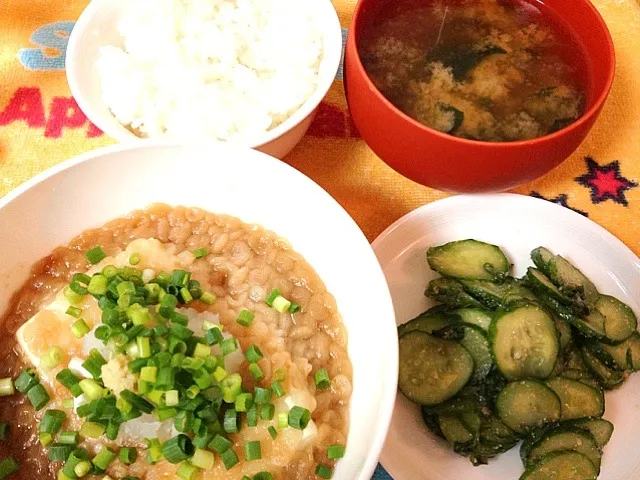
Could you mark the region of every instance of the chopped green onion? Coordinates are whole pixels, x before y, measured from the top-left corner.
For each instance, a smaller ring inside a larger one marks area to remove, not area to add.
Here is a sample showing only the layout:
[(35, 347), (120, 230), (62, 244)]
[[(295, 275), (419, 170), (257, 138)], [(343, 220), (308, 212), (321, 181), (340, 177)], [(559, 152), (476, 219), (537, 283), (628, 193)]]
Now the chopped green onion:
[(200, 388), (196, 385), (192, 385), (186, 390), (186, 394), (188, 398), (193, 399), (200, 393)]
[(282, 397), (285, 393), (283, 388), (279, 382), (272, 382), (271, 387), (271, 389), (274, 395), (278, 398)]
[(38, 436), (39, 440), (43, 447), (46, 447), (53, 442), (53, 437), (51, 433), (45, 433), (43, 432), (38, 434), (40, 435)]
[(318, 389), (324, 390), (329, 388), (331, 383), (327, 369), (319, 369), (315, 374), (314, 378), (315, 380), (315, 384)]
[(273, 300), (272, 305), (275, 310), (281, 313), (283, 313), (287, 311), (291, 306), (291, 302), (284, 297), (282, 296), (278, 296)]
[(254, 390), (254, 399), (255, 403), (260, 404), (267, 404), (271, 402), (272, 394), (271, 390), (266, 388), (256, 387)]
[(288, 413), (284, 412), (278, 414), (278, 428), (282, 429), (287, 428), (289, 424), (288, 421), (288, 417), (289, 417)]
[(190, 292), (187, 287), (182, 287), (179, 292), (181, 297), (183, 301), (183, 303), (188, 303), (193, 300), (193, 298)]
[(317, 476), (323, 479), (328, 480), (332, 478), (333, 472), (331, 468), (323, 464), (319, 464), (316, 468), (315, 472)]
[(254, 404), (248, 408), (248, 409), (246, 413), (247, 422), (247, 426), (252, 427), (254, 427), (258, 425), (258, 407)]
[(168, 391), (169, 390), (173, 390), (175, 385), (175, 379), (177, 371), (177, 367), (170, 366), (168, 367), (161, 367), (158, 372), (155, 387), (156, 389)]
[(72, 478), (76, 478), (75, 467), (82, 462), (90, 460), (90, 454), (86, 449), (82, 448), (76, 448), (70, 455), (63, 467), (63, 471), (67, 476)]
[(101, 325), (96, 328), (96, 329), (94, 333), (95, 337), (105, 343), (107, 342), (110, 335), (111, 329), (108, 325)]
[(15, 473), (19, 471), (20, 468), (19, 465), (13, 457), (9, 456), (0, 461), (0, 479), (4, 480)]
[(85, 335), (91, 330), (89, 326), (87, 324), (84, 319), (79, 319), (73, 324), (71, 328), (73, 333), (75, 337), (80, 338), (81, 338)]
[(161, 316), (166, 319), (170, 319), (171, 315), (174, 311), (177, 304), (177, 299), (174, 295), (166, 294), (162, 299), (158, 307), (158, 311)]
[(159, 367), (151, 366), (145, 366), (147, 367), (142, 367), (140, 371), (140, 378), (141, 378), (146, 381), (151, 383), (155, 383), (157, 378), (158, 368)]
[(69, 306), (65, 313), (75, 318), (79, 318), (82, 312), (82, 309), (77, 307), (71, 306)]
[(120, 393), (121, 397), (128, 402), (135, 408), (139, 410), (143, 413), (147, 414), (152, 412), (154, 407), (151, 403), (127, 389), (125, 389)]
[(213, 345), (221, 343), (224, 339), (223, 334), (222, 336), (221, 330), (218, 326), (214, 326), (205, 332), (205, 340), (208, 345)]
[(66, 460), (70, 456), (71, 452), (75, 450), (75, 445), (69, 444), (54, 443), (50, 446), (48, 451), (49, 455), (49, 460), (53, 462), (62, 462)]
[(195, 452), (195, 448), (188, 436), (181, 434), (168, 440), (162, 446), (162, 452), (167, 461), (174, 464), (179, 463), (193, 456)]
[(76, 476), (80, 478), (85, 476), (86, 475), (92, 470), (92, 466), (91, 462), (87, 461), (82, 461), (76, 465), (73, 470)]
[(239, 460), (236, 454), (233, 449), (230, 448), (221, 454), (221, 458), (226, 469), (228, 470), (230, 469), (238, 463), (239, 463)]
[(105, 433), (106, 427), (101, 424), (93, 422), (86, 422), (80, 427), (79, 433), (82, 437), (89, 438), (98, 438)]
[(237, 340), (233, 336), (222, 341), (220, 345), (222, 356), (226, 356), (236, 351), (238, 348)]
[(254, 313), (248, 310), (242, 310), (239, 314), (237, 318), (237, 323), (243, 326), (247, 327), (251, 325), (255, 317)]
[(234, 409), (229, 409), (225, 411), (223, 423), (223, 428), (226, 433), (236, 433), (239, 431), (238, 412)]
[(194, 332), (190, 329), (182, 325), (173, 322), (170, 328), (171, 334), (179, 339), (184, 341), (189, 339), (193, 336)]
[(138, 265), (141, 259), (141, 258), (140, 254), (136, 252), (137, 253), (133, 253), (129, 258), (129, 263), (132, 265)]
[(198, 343), (194, 351), (194, 355), (195, 357), (204, 358), (210, 355), (211, 353), (211, 347), (204, 344)]
[(74, 407), (74, 402), (73, 398), (67, 398), (69, 399), (64, 399), (62, 402), (62, 407), (66, 409), (73, 409)]
[(311, 413), (308, 409), (298, 406), (294, 406), (289, 413), (289, 417), (288, 420), (291, 427), (301, 430), (305, 429), (309, 422), (311, 418)]
[(327, 458), (332, 459), (339, 459), (344, 457), (345, 453), (345, 448), (343, 445), (335, 444), (334, 445), (330, 445), (327, 450)]
[(103, 260), (106, 256), (105, 251), (99, 246), (95, 246), (84, 254), (88, 262), (93, 265), (98, 263)]
[(217, 382), (221, 382), (227, 375), (227, 373), (225, 369), (221, 367), (217, 366), (214, 372), (213, 373), (213, 377)]
[(0, 441), (5, 441), (7, 440), (9, 435), (10, 427), (8, 423), (0, 423)]
[(260, 415), (261, 419), (266, 420), (271, 420), (274, 418), (275, 412), (275, 407), (272, 403), (268, 403), (261, 406)]
[(210, 387), (213, 383), (213, 379), (211, 375), (203, 368), (201, 368), (193, 373), (193, 378), (195, 382), (200, 389), (201, 390), (205, 390)]
[(294, 313), (298, 312), (301, 308), (300, 305), (297, 304), (292, 302), (288, 310), (290, 313)]
[(170, 283), (174, 285), (179, 287), (187, 285), (190, 279), (191, 275), (188, 271), (184, 270), (175, 269), (172, 273), (170, 279)]
[(273, 306), (273, 302), (277, 297), (281, 296), (281, 292), (277, 289), (273, 289), (270, 293), (265, 300), (265, 302), (268, 306), (272, 307)]
[(41, 409), (50, 401), (50, 397), (46, 390), (41, 384), (37, 384), (37, 385), (33, 387), (27, 392), (27, 396), (30, 401), (34, 407), (36, 411)]
[(138, 349), (138, 356), (141, 358), (148, 358), (151, 356), (151, 352), (150, 341), (148, 337), (143, 337), (139, 336), (136, 338), (136, 342)]
[(260, 441), (252, 441), (245, 443), (244, 447), (245, 453), (245, 459), (248, 461), (260, 460), (262, 458), (261, 447)]
[(221, 435), (217, 434), (210, 443), (209, 447), (218, 453), (221, 454), (225, 452), (232, 446), (232, 442), (227, 439)]
[(200, 469), (189, 462), (183, 462), (178, 469), (176, 473), (177, 477), (183, 480), (194, 480), (199, 476)]
[(109, 465), (117, 456), (115, 452), (107, 446), (103, 446), (99, 453), (94, 457), (92, 461), (93, 465), (101, 471), (105, 471)]
[(260, 349), (255, 345), (251, 345), (245, 352), (245, 356), (247, 360), (251, 363), (255, 363), (259, 361), (259, 360), (263, 358), (263, 355)]
[(205, 433), (204, 435), (196, 435), (192, 440), (193, 443), (196, 448), (199, 449), (203, 450), (207, 449), (214, 437), (214, 435), (209, 433)]
[[(146, 358), (137, 358), (127, 363), (127, 366), (130, 372), (136, 374), (134, 373), (139, 373), (142, 369), (143, 368), (148, 365), (149, 360)], [(136, 345), (136, 349), (137, 351), (137, 347)]]
[[(157, 405), (161, 405), (164, 394), (164, 392), (159, 390), (153, 390), (146, 394), (147, 398)], [(153, 368), (157, 368), (155, 367), (150, 367)]]
[(273, 439), (275, 440), (278, 435), (278, 433), (276, 429), (272, 426), (269, 426), (267, 430), (272, 438)]
[(76, 431), (63, 431), (58, 437), (58, 442), (62, 444), (73, 445), (77, 445), (79, 442), (79, 433)]
[(172, 407), (178, 405), (179, 401), (179, 391), (177, 390), (170, 390), (165, 392), (165, 405), (169, 407)]
[(134, 295), (135, 293), (135, 286), (133, 282), (131, 281), (123, 281), (119, 283), (118, 283), (116, 287), (116, 290), (119, 297), (121, 297), (127, 295)]
[(236, 396), (240, 393), (242, 384), (242, 379), (239, 374), (235, 373), (236, 374), (229, 375), (224, 378), (221, 383), (221, 387), (223, 395), (223, 398), (226, 403), (235, 403)]
[(251, 407), (253, 403), (253, 399), (251, 393), (241, 393), (236, 396), (235, 401), (235, 410), (239, 412), (246, 412)]
[(118, 274), (118, 269), (116, 266), (112, 265), (106, 265), (102, 270), (102, 274), (109, 279), (111, 279), (117, 276)]
[(178, 414), (178, 410), (175, 408), (160, 408), (155, 410), (155, 414), (159, 421), (162, 422), (171, 418), (173, 418)]
[(72, 280), (69, 286), (72, 291), (78, 295), (85, 296), (88, 292), (87, 287), (91, 279), (88, 275), (80, 273), (73, 274)]
[(79, 383), (82, 390), (85, 395), (91, 400), (95, 400), (104, 396), (104, 388), (100, 385), (93, 379), (82, 379)]
[(73, 305), (75, 305), (79, 303), (83, 300), (84, 294), (78, 294), (73, 291), (69, 285), (68, 285), (64, 287), (63, 292), (64, 297)]
[(39, 425), (39, 431), (43, 433), (55, 434), (59, 431), (67, 417), (66, 413), (60, 410), (50, 409), (45, 412)]
[(279, 368), (275, 370), (273, 379), (278, 382), (282, 382), (286, 380), (287, 374), (286, 369), (284, 368)]
[(201, 301), (209, 305), (210, 305), (214, 304), (216, 300), (216, 296), (210, 292), (203, 292), (200, 298)]
[(254, 477), (253, 480), (274, 480), (274, 478), (272, 474), (268, 472), (265, 471), (257, 473)]
[(162, 459), (163, 455), (163, 448), (158, 439), (154, 438), (152, 439), (147, 439), (147, 455), (146, 459), (147, 463), (151, 464), (155, 464)]
[(146, 395), (148, 393), (152, 390), (152, 385), (144, 380), (138, 377), (137, 382), (137, 389), (138, 393), (142, 395)]
[(22, 393), (26, 393), (33, 387), (39, 383), (39, 382), (34, 371), (30, 369), (26, 369), (18, 377), (15, 382), (15, 387), (18, 391)]
[(258, 382), (264, 379), (264, 375), (262, 371), (257, 363), (251, 363), (248, 368), (249, 371), (251, 375), (256, 382)]
[(118, 457), (120, 461), (126, 465), (129, 465), (135, 462), (137, 458), (137, 450), (134, 448), (128, 447), (124, 447), (120, 449)]
[(129, 306), (126, 311), (127, 317), (131, 320), (134, 325), (145, 325), (149, 321), (150, 317), (149, 310), (137, 303), (133, 303), (135, 304)]
[(92, 375), (94, 379), (101, 379), (101, 369), (103, 365), (106, 365), (106, 361), (101, 354), (97, 349), (91, 349), (89, 357), (82, 363), (82, 367), (88, 371)]
[(107, 293), (108, 279), (101, 274), (95, 274), (91, 279), (87, 287), (88, 292), (93, 295), (103, 295)]
[(196, 259), (198, 259), (208, 255), (209, 252), (208, 249), (203, 247), (204, 248), (199, 248), (193, 251), (193, 255), (194, 254)]
[(202, 449), (197, 448), (191, 460), (191, 463), (199, 468), (206, 470), (211, 469), (214, 463), (214, 455), (212, 452)]

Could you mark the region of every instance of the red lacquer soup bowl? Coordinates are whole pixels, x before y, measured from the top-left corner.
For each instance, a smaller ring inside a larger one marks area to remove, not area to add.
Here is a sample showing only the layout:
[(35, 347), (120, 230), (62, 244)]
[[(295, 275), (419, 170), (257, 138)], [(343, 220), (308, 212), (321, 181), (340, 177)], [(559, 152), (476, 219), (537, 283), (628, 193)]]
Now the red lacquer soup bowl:
[(518, 186), (540, 177), (557, 166), (573, 153), (584, 140), (598, 116), (609, 93), (614, 78), (615, 60), (613, 42), (604, 21), (589, 0), (544, 0), (544, 7), (554, 11), (560, 19), (570, 26), (581, 45), (580, 51), (590, 75), (586, 95), (585, 112), (577, 121), (554, 133), (531, 140), (510, 142), (487, 142), (463, 139), (430, 128), (409, 117), (393, 105), (375, 86), (365, 70), (359, 54), (360, 42), (365, 41), (365, 29), (370, 27), (382, 5), (388, 4), (389, 0), (360, 0), (356, 7), (346, 44), (344, 82), (349, 109), (360, 134), (373, 151), (386, 163), (401, 174), (421, 184), (441, 190), (466, 193), (501, 191)]

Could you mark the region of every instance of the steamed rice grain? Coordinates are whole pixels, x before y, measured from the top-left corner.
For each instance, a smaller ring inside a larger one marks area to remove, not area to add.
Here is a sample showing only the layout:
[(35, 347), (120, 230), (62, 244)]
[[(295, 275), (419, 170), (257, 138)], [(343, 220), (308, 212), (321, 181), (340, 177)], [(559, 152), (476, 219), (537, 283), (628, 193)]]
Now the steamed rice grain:
[(101, 82), (103, 99), (118, 121), (141, 136), (156, 137), (206, 137), (226, 141), (250, 143), (284, 121), (306, 101), (317, 88), (319, 68), (323, 53), (322, 36), (307, 2), (296, 0), (158, 0), (151, 9), (147, 0), (131, 0), (117, 26), (124, 40), (123, 46), (103, 46), (96, 66)]

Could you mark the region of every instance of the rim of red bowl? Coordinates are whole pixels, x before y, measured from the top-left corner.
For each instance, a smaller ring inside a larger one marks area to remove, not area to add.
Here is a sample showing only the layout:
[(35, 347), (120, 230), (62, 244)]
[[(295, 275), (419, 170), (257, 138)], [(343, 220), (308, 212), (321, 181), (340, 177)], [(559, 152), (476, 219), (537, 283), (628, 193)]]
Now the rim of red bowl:
[(596, 21), (604, 32), (611, 61), (611, 65), (606, 80), (605, 87), (590, 108), (577, 120), (568, 126), (553, 133), (532, 139), (509, 142), (492, 142), (477, 140), (471, 140), (448, 134), (427, 126), (408, 116), (389, 101), (375, 85), (370, 78), (361, 61), (357, 42), (358, 31), (356, 27), (360, 18), (362, 7), (366, 0), (358, 0), (351, 23), (349, 40), (355, 53), (356, 66), (364, 75), (365, 81), (374, 93), (390, 108), (402, 118), (414, 126), (444, 139), (468, 145), (483, 146), (494, 148), (506, 148), (536, 144), (565, 135), (569, 132), (577, 129), (590, 120), (603, 107), (612, 87), (616, 69), (616, 56), (612, 37), (605, 21), (590, 0), (572, 0), (580, 1), (590, 9)]

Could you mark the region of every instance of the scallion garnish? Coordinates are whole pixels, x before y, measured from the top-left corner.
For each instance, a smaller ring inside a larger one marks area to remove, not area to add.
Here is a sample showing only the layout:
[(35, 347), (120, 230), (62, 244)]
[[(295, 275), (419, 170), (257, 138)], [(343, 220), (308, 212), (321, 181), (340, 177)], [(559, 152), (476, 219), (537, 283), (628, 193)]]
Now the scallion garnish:
[(280, 383), (276, 381), (275, 381), (271, 383), (271, 389), (274, 395), (278, 398), (284, 396), (284, 390)]
[(269, 389), (258, 387), (254, 388), (254, 400), (256, 404), (267, 404), (271, 402), (272, 395), (272, 391)]
[(85, 422), (81, 427), (79, 432), (80, 436), (87, 438), (98, 438), (105, 433), (106, 427), (100, 423), (90, 422)]
[(217, 434), (210, 443), (209, 447), (218, 453), (222, 454), (232, 447), (232, 442), (227, 439), (221, 435)]
[(154, 407), (151, 403), (129, 390), (125, 389), (120, 393), (121, 397), (132, 405), (135, 409), (139, 410), (143, 413), (147, 414), (152, 412)]
[(191, 459), (191, 463), (195, 466), (201, 469), (207, 470), (213, 467), (214, 461), (214, 454), (211, 452), (203, 449), (197, 448), (192, 458)]
[(272, 305), (274, 309), (280, 313), (284, 313), (284, 312), (288, 311), (292, 304), (289, 300), (282, 296), (278, 296), (273, 300)]
[(273, 306), (273, 302), (277, 297), (281, 296), (281, 292), (277, 289), (273, 289), (270, 293), (265, 300), (265, 302), (268, 306), (272, 307)]
[[(31, 403), (34, 407), (36, 411), (42, 409), (50, 400), (50, 396), (42, 385), (38, 383), (38, 384), (34, 386), (27, 392), (27, 396)], [(1, 392), (0, 396), (2, 396)]]
[(239, 412), (247, 412), (249, 408), (253, 405), (253, 396), (249, 393), (241, 393), (236, 396), (235, 401), (235, 410)]
[(344, 457), (345, 452), (345, 448), (343, 445), (335, 444), (334, 445), (330, 445), (327, 450), (327, 458), (332, 459), (339, 459)]
[(301, 306), (297, 304), (292, 302), (288, 310), (290, 313), (294, 313), (298, 312), (301, 308)]
[(245, 443), (244, 447), (245, 455), (245, 459), (248, 461), (260, 460), (262, 458), (261, 447), (260, 441), (252, 441)]
[(221, 455), (222, 460), (225, 467), (228, 471), (230, 469), (238, 463), (239, 463), (239, 460), (236, 454), (233, 449), (229, 448), (224, 452)]
[(204, 248), (199, 248), (193, 251), (193, 255), (194, 254), (196, 259), (199, 259), (204, 257), (208, 255), (209, 252), (207, 248), (203, 247)]
[(302, 430), (307, 426), (311, 418), (311, 412), (307, 409), (299, 406), (295, 406), (289, 411), (288, 421), (289, 425), (294, 428)]
[(77, 338), (81, 338), (88, 333), (89, 333), (90, 329), (90, 328), (87, 324), (84, 319), (79, 319), (73, 324), (71, 328), (73, 333)]
[(107, 293), (108, 279), (104, 275), (100, 274), (96, 274), (92, 276), (87, 288), (88, 293), (95, 296), (99, 295), (103, 295)]
[[(77, 478), (78, 476), (75, 472), (75, 467), (83, 462), (88, 462), (90, 459), (90, 454), (86, 449), (82, 448), (77, 448), (72, 451), (62, 469), (65, 475), (71, 478)], [(90, 463), (88, 467), (91, 467)]]
[(249, 371), (251, 375), (256, 382), (258, 382), (263, 379), (264, 379), (264, 375), (262, 371), (257, 363), (251, 363), (248, 368)]
[(260, 411), (260, 415), (261, 419), (266, 420), (271, 420), (274, 418), (275, 412), (275, 406), (272, 404), (268, 403), (263, 405), (262, 404)]
[(319, 464), (316, 468), (315, 472), (317, 476), (323, 479), (327, 480), (331, 479), (333, 474), (333, 470), (329, 467), (323, 464)]
[(71, 452), (75, 450), (76, 446), (72, 444), (53, 443), (49, 448), (49, 459), (53, 462), (61, 462), (66, 460), (70, 456)]
[(77, 445), (79, 442), (79, 433), (76, 431), (62, 431), (58, 437), (58, 442), (62, 444), (71, 445)]
[(173, 464), (179, 463), (193, 456), (195, 452), (195, 448), (188, 436), (181, 434), (168, 440), (162, 445), (162, 452), (166, 460)]
[(90, 264), (96, 264), (103, 260), (106, 256), (104, 250), (100, 246), (96, 246), (89, 250), (85, 253), (85, 257)]
[(323, 390), (329, 388), (331, 383), (327, 369), (321, 369), (316, 372), (314, 376), (315, 384), (317, 388)]
[(63, 424), (67, 417), (65, 412), (60, 410), (50, 409), (45, 412), (39, 425), (39, 432), (43, 433), (47, 433), (53, 435), (57, 433), (61, 428)]
[(38, 436), (40, 442), (43, 447), (47, 447), (49, 445), (53, 442), (53, 435), (49, 433), (39, 433)]
[(135, 462), (137, 458), (137, 450), (134, 448), (128, 447), (124, 447), (120, 449), (118, 457), (120, 461), (126, 465), (129, 465)]
[(20, 468), (18, 463), (13, 457), (9, 456), (0, 461), (0, 479), (5, 479), (9, 477), (15, 473), (19, 471)]
[(272, 426), (269, 426), (267, 430), (272, 438), (273, 439), (275, 440), (278, 435), (278, 433), (276, 429)]
[(15, 382), (15, 387), (18, 391), (22, 393), (26, 393), (33, 387), (39, 383), (35, 373), (32, 369), (26, 369), (19, 375)]
[(130, 265), (138, 265), (141, 259), (141, 256), (138, 252), (134, 253), (129, 257), (129, 261)]
[(263, 355), (260, 349), (255, 345), (251, 345), (245, 352), (245, 356), (247, 360), (251, 363), (255, 363), (262, 359)]
[(65, 313), (75, 318), (79, 318), (79, 317), (82, 313), (82, 309), (77, 307), (71, 306), (69, 306), (66, 311)]
[(179, 467), (176, 473), (177, 477), (183, 480), (195, 480), (199, 475), (200, 469), (196, 466), (189, 462), (183, 462)]
[(242, 310), (239, 314), (236, 321), (239, 324), (246, 327), (250, 326), (253, 322), (255, 315), (254, 313), (248, 310)]
[(274, 479), (273, 475), (269, 472), (264, 471), (258, 473), (254, 476), (253, 480), (274, 480)]
[(117, 454), (113, 450), (106, 446), (103, 446), (99, 453), (93, 458), (92, 462), (95, 467), (98, 471), (103, 472), (107, 469), (111, 462), (116, 458)]
[(222, 341), (220, 345), (221, 351), (223, 356), (226, 356), (236, 351), (238, 348), (237, 340), (235, 338), (231, 337)]
[(258, 406), (254, 404), (246, 411), (247, 426), (252, 427), (254, 427), (258, 425), (258, 421), (259, 417), (258, 412)]
[(216, 296), (210, 292), (203, 292), (200, 298), (201, 301), (205, 303), (210, 305), (214, 304), (216, 300)]
[(235, 433), (239, 432), (239, 418), (238, 414), (236, 410), (232, 408), (227, 409), (224, 415), (223, 426), (223, 430), (227, 433)]
[(282, 429), (287, 428), (289, 424), (288, 421), (288, 413), (284, 412), (278, 414), (278, 428)]

